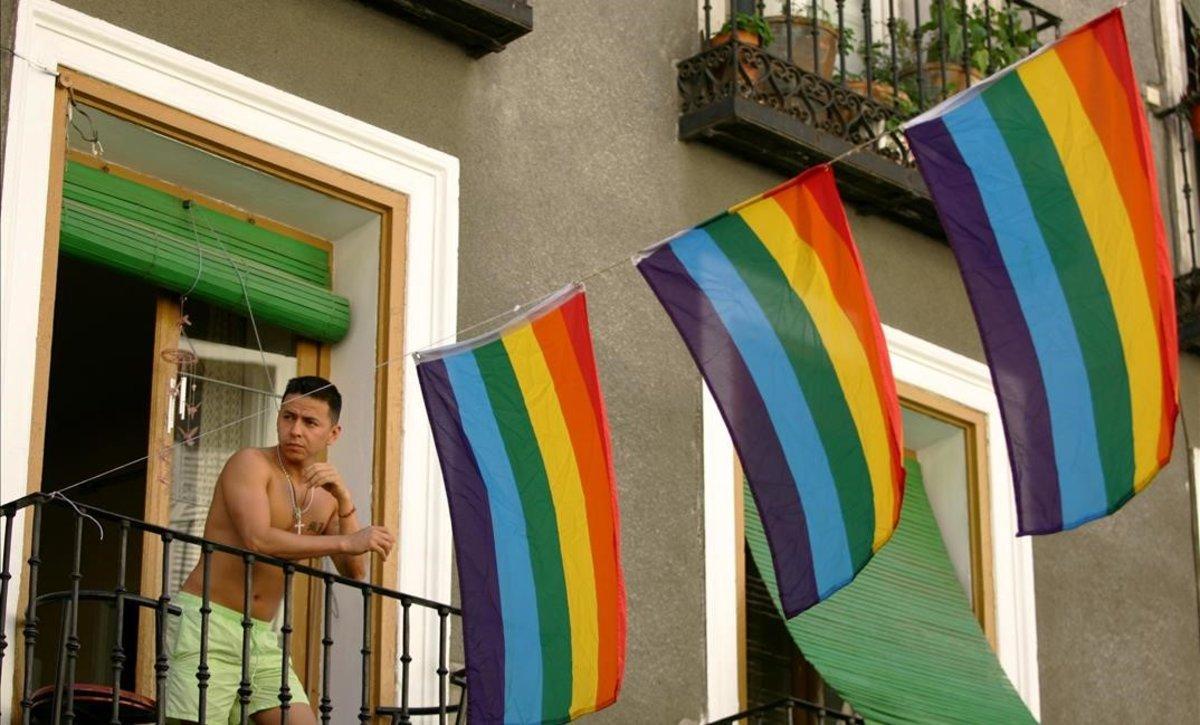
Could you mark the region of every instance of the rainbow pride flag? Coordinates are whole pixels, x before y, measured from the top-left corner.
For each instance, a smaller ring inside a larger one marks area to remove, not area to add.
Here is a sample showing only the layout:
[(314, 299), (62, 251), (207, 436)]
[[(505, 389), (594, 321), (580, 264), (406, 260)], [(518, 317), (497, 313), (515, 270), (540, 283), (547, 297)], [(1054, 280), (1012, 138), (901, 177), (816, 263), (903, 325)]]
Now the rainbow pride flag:
[(1172, 282), (1146, 119), (1130, 60), (1121, 13), (1116, 9), (1079, 28), (1033, 56), (953, 98), (910, 122), (905, 132), (939, 212), (972, 301), (1000, 403), (1014, 475), (1020, 534), (1048, 533), (1068, 529), (1113, 512), (1146, 486), (1170, 457), (1178, 408), (1177, 338)]
[(902, 434), (898, 401), (879, 320), (830, 169), (823, 165), (643, 253), (637, 265), (680, 332), (724, 416), (762, 518), (785, 614), (791, 618), (849, 583), (895, 530), (903, 491)]
[(584, 290), (578, 285), (568, 286), (500, 330), (460, 344), (419, 353), (417, 369), (448, 493), (461, 592), (467, 673), (469, 720), (474, 723), (561, 723), (612, 704), (618, 696), (624, 667), (626, 634), (625, 594), (619, 554), (619, 520), (609, 430), (592, 350)]

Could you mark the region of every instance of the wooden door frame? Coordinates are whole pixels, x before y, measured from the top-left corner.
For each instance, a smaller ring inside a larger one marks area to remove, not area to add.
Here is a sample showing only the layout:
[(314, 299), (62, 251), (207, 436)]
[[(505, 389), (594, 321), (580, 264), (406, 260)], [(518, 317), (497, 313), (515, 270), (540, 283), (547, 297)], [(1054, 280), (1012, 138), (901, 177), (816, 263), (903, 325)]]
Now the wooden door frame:
[[(381, 219), (376, 345), (375, 408), (371, 524), (386, 526), (395, 533), (399, 530), (403, 400), (403, 367), (381, 364), (402, 359), (405, 317), (406, 244), (408, 236), (409, 200), (406, 194), (379, 185), (60, 65), (55, 99), (34, 369), (27, 490), (31, 493), (41, 489), (48, 393), (63, 177), (66, 155), (68, 92), (79, 102), (189, 145), (379, 214)], [(372, 607), (372, 643), (371, 694), (376, 703), (394, 702), (398, 615), (396, 602), (383, 598), (381, 606)], [(372, 557), (370, 580), (388, 589), (398, 589), (398, 569)], [(14, 704), (19, 702), (22, 650), (17, 646), (14, 661)], [(143, 562), (159, 563), (150, 570), (161, 569), (161, 549), (143, 553)], [(19, 614), (23, 615), (28, 572), (23, 568)], [(28, 556), (31, 534), (27, 526), (22, 549), (22, 561)], [(148, 487), (147, 511), (160, 512), (162, 501), (151, 501)], [(321, 353), (328, 361), (328, 350)]]

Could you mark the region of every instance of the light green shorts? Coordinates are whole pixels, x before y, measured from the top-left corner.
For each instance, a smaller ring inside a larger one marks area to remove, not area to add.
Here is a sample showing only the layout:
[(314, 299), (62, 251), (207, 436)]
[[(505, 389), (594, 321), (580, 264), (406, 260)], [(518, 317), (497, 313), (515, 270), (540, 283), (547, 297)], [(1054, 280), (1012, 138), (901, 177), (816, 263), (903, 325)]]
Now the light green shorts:
[[(219, 604), (211, 604), (208, 626), (207, 663), (210, 675), (206, 695), (205, 720), (212, 723), (240, 722), (240, 703), (238, 692), (242, 677), (242, 614)], [(171, 600), (183, 610), (177, 621), (171, 616), (166, 641), (171, 655), (168, 675), (166, 717), (172, 720), (199, 722), (199, 692), (197, 674), (200, 661), (201, 621), (201, 598), (181, 592)], [(283, 667), (279, 636), (266, 621), (252, 620), (253, 625), (250, 636), (249, 679), (252, 692), (246, 714), (281, 707), (279, 698)], [(308, 701), (304, 690), (289, 662), (288, 675), (292, 707), (308, 707)]]

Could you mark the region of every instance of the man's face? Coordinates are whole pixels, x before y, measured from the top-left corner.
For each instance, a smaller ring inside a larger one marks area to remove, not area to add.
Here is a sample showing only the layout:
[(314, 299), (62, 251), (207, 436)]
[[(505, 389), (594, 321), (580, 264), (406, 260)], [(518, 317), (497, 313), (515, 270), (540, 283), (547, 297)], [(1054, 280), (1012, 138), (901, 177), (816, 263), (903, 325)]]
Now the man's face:
[(332, 421), (328, 404), (316, 398), (291, 395), (284, 399), (277, 418), (277, 432), (281, 455), (290, 462), (298, 464), (310, 462), (320, 456), (340, 435), (341, 426)]

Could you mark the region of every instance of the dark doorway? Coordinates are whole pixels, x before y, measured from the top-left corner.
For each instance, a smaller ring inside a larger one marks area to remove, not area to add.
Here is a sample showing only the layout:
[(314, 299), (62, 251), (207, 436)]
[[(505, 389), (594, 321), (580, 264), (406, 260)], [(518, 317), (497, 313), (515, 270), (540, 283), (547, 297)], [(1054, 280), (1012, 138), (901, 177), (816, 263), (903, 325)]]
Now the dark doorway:
[[(42, 480), (42, 491), (59, 490), (147, 455), (157, 289), (151, 286), (94, 265), (64, 257), (59, 260), (52, 342)], [(75, 682), (111, 685), (116, 626), (114, 606), (109, 602), (85, 601), (79, 605), (78, 630), (80, 642)], [(56, 505), (46, 507), (40, 540), (39, 595), (70, 591), (75, 551), (75, 517), (70, 510)], [(140, 519), (144, 516), (146, 467), (144, 461), (107, 473), (66, 493), (72, 500)], [(118, 586), (119, 527), (106, 523), (103, 542), (95, 525), (85, 520), (82, 525), (81, 588), (113, 591)], [(40, 632), (33, 665), (34, 690), (53, 683), (63, 658), (65, 601), (49, 601), (39, 608)], [(121, 688), (133, 689), (138, 628), (136, 607), (130, 607), (125, 618), (123, 642), (125, 658)], [(141, 536), (129, 535), (125, 588), (135, 594), (140, 587)]]

